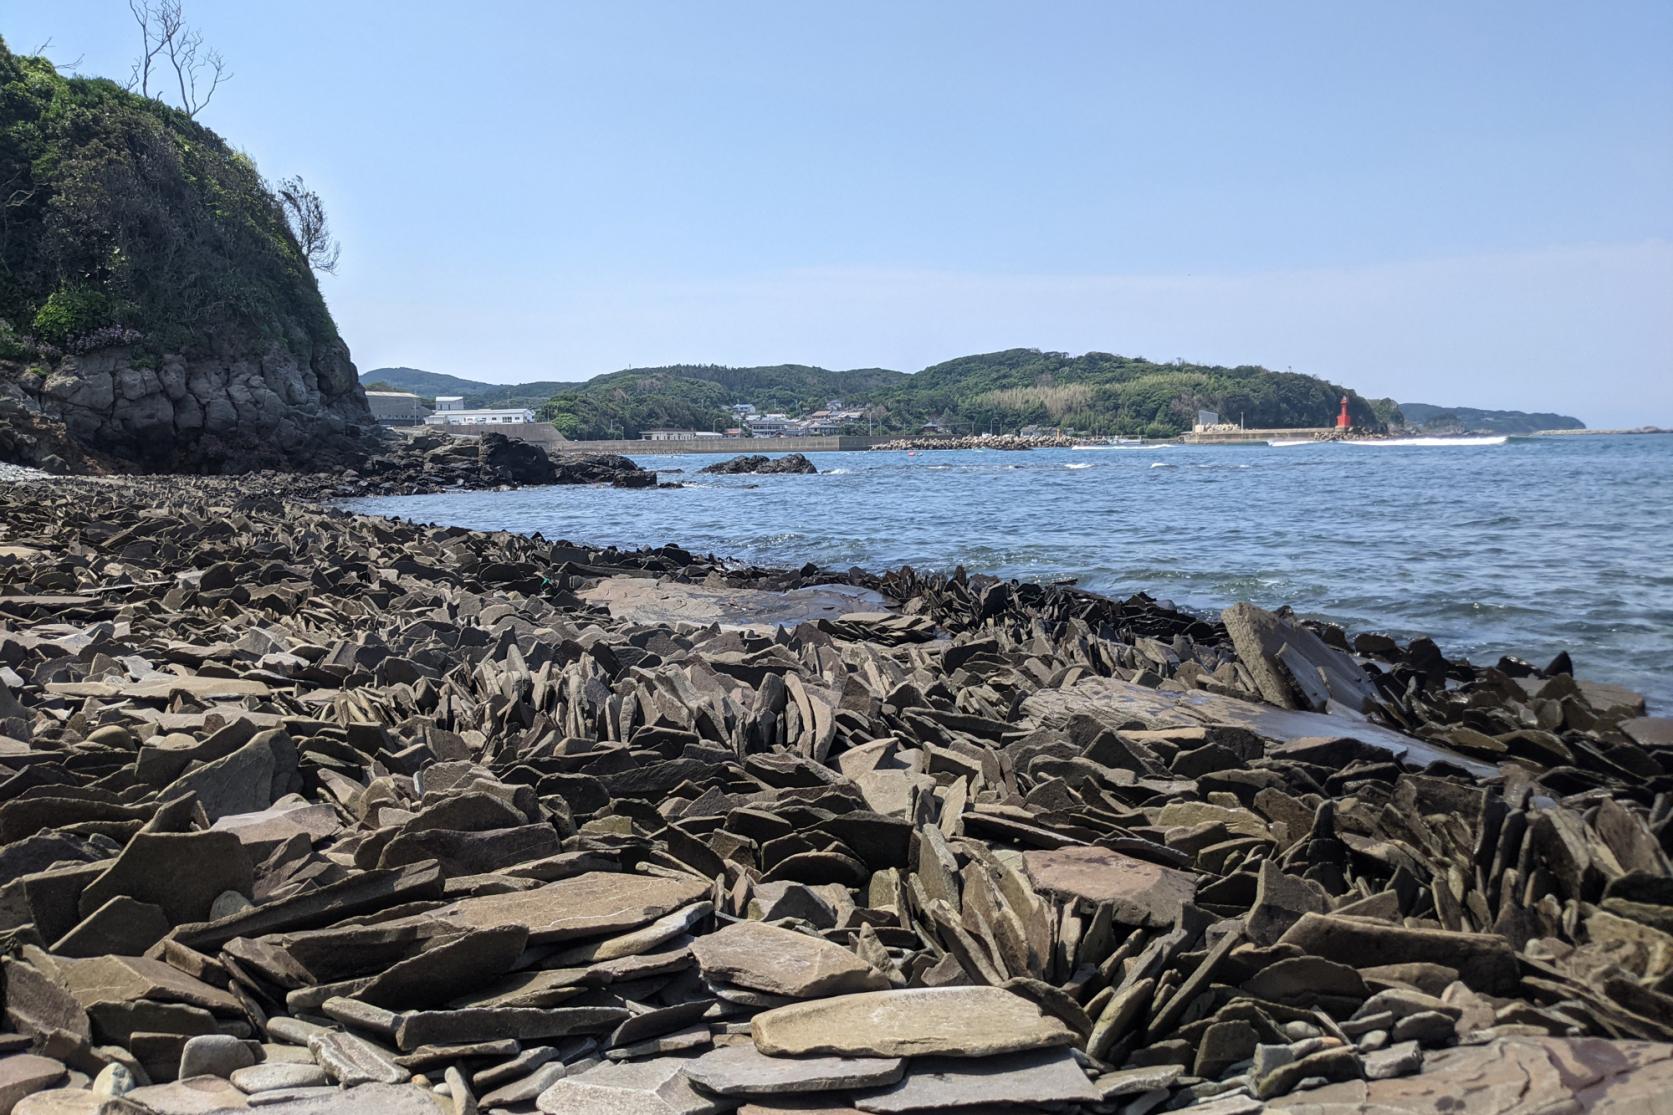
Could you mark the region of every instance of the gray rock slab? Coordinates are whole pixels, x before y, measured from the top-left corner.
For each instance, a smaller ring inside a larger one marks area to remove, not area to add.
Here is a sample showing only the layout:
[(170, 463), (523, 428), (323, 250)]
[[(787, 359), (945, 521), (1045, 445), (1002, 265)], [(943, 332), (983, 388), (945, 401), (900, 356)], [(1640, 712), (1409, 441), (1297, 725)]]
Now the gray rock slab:
[(808, 1093), (857, 1088), (869, 1088), (892, 1084), (900, 1079), (906, 1063), (900, 1058), (821, 1056), (784, 1057), (764, 1055), (751, 1044), (721, 1046), (703, 1055), (685, 1069), (687, 1075), (702, 1088), (726, 1096), (748, 1096)]
[(229, 1077), (232, 1084), (240, 1090), (247, 1093), (306, 1087), (323, 1086), (328, 1083), (327, 1073), (316, 1064), (262, 1063), (235, 1070)]
[(994, 987), (954, 987), (893, 990), (852, 994), (774, 1008), (754, 1017), (751, 1030), (757, 1049), (774, 1057), (819, 1054), (883, 1057), (940, 1055), (978, 1057), (1067, 1044), (1074, 1039), (1070, 1029), (1029, 1000)]
[(1100, 1101), (1101, 1093), (1085, 1075), (1069, 1049), (1044, 1049), (976, 1059), (931, 1057), (915, 1058), (905, 1076), (897, 1083), (878, 1092), (854, 1097), (854, 1105), (862, 1111), (878, 1113), (912, 1112), (967, 1108), (982, 1105), (1042, 1105), (1058, 1103), (1088, 1103)]
[(819, 937), (753, 921), (731, 923), (714, 933), (696, 939), (691, 950), (706, 977), (759, 991), (798, 998), (806, 998), (887, 989), (888, 979), (844, 947)]
[(26, 1053), (19, 1053), (0, 1057), (0, 1110), (10, 1111), (17, 1102), (29, 1094), (43, 1090), (63, 1080), (66, 1072), (64, 1064), (54, 1059)]
[(1194, 899), (1198, 880), (1194, 874), (1156, 864), (1098, 846), (1077, 846), (1046, 850), (1033, 850), (1023, 853), (1023, 863), (1036, 889), (1061, 896), (1076, 897), (1111, 905), (1114, 917), (1120, 924), (1158, 928), (1169, 926), (1177, 920), (1181, 907)]
[(1386, 729), (1354, 714), (1287, 710), (1200, 690), (1180, 691), (1153, 689), (1112, 678), (1090, 677), (1063, 688), (1041, 690), (1023, 701), (1023, 712), (1037, 725), (1062, 728), (1072, 716), (1084, 713), (1117, 729), (1136, 719), (1152, 729), (1217, 724), (1246, 728), (1267, 739), (1279, 742), (1308, 738), (1350, 737), (1389, 752), (1396, 759), (1423, 766), (1443, 761), (1483, 778), (1497, 775), (1494, 765), (1466, 758), (1450, 750)]
[(607, 608), (613, 617), (641, 624), (684, 624), (770, 632), (777, 627), (793, 628), (802, 623), (821, 619), (836, 620), (853, 611), (889, 612), (889, 602), (876, 591), (845, 585), (823, 585), (780, 592), (742, 588), (718, 588), (654, 580), (646, 577), (621, 576), (603, 579), (580, 594), (584, 601)]
[(516, 924), (528, 928), (530, 943), (548, 943), (623, 932), (638, 927), (708, 895), (709, 885), (698, 879), (596, 871), (560, 880), (532, 890), (467, 898), (429, 912), (426, 916), (462, 928), (489, 928)]
[(555, 1082), (538, 1096), (537, 1108), (547, 1115), (715, 1115), (734, 1106), (731, 1102), (713, 1099), (698, 1092), (684, 1072), (691, 1058), (666, 1057), (627, 1063), (606, 1062)]

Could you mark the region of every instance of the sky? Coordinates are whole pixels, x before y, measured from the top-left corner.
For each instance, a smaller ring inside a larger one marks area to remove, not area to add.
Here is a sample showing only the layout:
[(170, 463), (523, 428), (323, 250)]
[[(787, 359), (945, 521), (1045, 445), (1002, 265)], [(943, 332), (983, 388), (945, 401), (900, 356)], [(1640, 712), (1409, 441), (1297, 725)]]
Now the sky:
[[(1018, 346), (1288, 368), (1403, 401), (1561, 411), (1604, 427), (1673, 421), (1673, 3), (1407, 2), (846, 2), (841, 4), (374, 0), (186, 0), (186, 13), (235, 74), (200, 116), (273, 178), (299, 173), (322, 194), (343, 248), (340, 270), (321, 285), (360, 369), (404, 365), (495, 382), (582, 378), (623, 367), (682, 362), (918, 368), (960, 355)], [(87, 74), (125, 78), (139, 39), (124, 0), (0, 0), (0, 36)]]

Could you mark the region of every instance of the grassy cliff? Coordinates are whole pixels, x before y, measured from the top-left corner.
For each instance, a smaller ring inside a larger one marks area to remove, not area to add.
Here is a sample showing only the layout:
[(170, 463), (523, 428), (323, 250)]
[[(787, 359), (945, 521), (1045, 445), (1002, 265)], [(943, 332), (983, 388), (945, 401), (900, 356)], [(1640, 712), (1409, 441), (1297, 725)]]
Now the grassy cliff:
[(194, 356), (278, 341), (297, 351), (337, 337), (312, 274), (254, 164), (213, 132), (159, 101), (128, 93), (109, 80), (61, 76), (46, 59), (14, 55), (0, 40), (0, 321), (6, 322), (0, 355), (17, 358), (79, 352), (124, 342), (153, 353)]
[(220, 472), (266, 467), (310, 468), (359, 458), (372, 422), (351, 361), (283, 211), (249, 158), (179, 111), (100, 79), (61, 76), (45, 59), (15, 55), (0, 41), (0, 455), (52, 468), (97, 467), (159, 471)]

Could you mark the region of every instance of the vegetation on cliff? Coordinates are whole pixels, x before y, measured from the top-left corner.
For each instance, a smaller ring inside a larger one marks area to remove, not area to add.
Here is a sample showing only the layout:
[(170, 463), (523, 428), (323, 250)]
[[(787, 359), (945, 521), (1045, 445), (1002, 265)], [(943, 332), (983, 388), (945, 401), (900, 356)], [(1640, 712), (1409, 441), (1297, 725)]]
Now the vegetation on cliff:
[(47, 59), (15, 55), (0, 40), (0, 322), (0, 357), (26, 359), (130, 343), (151, 354), (257, 351), (275, 341), (303, 354), (337, 335), (312, 273), (280, 206), (249, 158), (179, 109), (123, 89), (107, 79), (62, 76)]

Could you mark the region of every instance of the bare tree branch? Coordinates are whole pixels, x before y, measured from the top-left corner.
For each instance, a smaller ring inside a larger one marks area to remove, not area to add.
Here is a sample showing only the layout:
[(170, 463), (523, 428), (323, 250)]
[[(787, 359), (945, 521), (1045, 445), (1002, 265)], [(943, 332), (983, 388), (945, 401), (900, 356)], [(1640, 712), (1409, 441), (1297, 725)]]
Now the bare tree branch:
[(307, 187), (300, 175), (280, 180), (274, 191), (280, 202), (287, 223), (310, 268), (319, 273), (335, 274), (340, 254), (340, 245), (330, 234), (327, 218), (319, 195)]
[(142, 54), (134, 63), (127, 87), (143, 95), (163, 99), (162, 89), (152, 92), (152, 71), (158, 57), (165, 57), (173, 71), (181, 110), (193, 119), (209, 104), (220, 84), (232, 78), (219, 51), (205, 46), (201, 32), (191, 29), (185, 19), (181, 0), (128, 0), (130, 11), (142, 34)]

